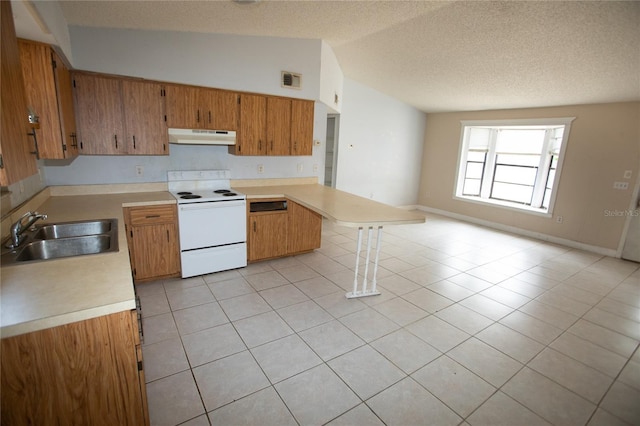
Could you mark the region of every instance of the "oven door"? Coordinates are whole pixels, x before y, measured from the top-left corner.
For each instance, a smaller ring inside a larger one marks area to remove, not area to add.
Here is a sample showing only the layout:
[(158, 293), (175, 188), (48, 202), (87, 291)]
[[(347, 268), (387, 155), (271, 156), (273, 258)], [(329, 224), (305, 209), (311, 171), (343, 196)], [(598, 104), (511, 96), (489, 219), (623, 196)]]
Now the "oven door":
[(187, 250), (211, 247), (228, 244), (246, 242), (246, 200), (234, 200), (232, 201), (208, 202), (199, 203), (179, 204), (178, 209), (178, 216), (180, 239), (180, 247), (182, 251)]

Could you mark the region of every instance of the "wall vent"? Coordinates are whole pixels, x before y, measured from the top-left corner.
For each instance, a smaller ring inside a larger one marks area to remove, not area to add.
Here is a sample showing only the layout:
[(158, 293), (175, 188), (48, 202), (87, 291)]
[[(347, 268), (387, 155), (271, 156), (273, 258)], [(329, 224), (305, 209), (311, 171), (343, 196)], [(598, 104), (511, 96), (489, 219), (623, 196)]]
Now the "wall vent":
[(301, 76), (302, 75), (286, 71), (281, 71), (281, 86), (286, 88), (290, 88), (301, 89)]

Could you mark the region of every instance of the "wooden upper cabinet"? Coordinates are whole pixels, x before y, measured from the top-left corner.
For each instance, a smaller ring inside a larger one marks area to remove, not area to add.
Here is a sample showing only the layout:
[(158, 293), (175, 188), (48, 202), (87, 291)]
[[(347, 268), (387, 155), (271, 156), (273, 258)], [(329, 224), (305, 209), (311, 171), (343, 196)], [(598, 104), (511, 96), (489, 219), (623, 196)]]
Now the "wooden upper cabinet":
[(229, 146), (229, 152), (238, 155), (266, 155), (266, 97), (260, 95), (244, 94), (240, 94), (239, 123), (236, 145)]
[(122, 79), (89, 74), (75, 73), (74, 82), (80, 149), (81, 154), (99, 154), (104, 155), (117, 154), (168, 155), (168, 137), (164, 120), (163, 87), (159, 83)]
[(119, 80), (111, 78), (106, 78), (88, 74), (74, 74), (75, 101), (80, 152), (82, 154), (96, 154), (100, 155), (119, 154), (126, 154), (122, 103)]
[(28, 112), (19, 52), (10, 1), (0, 1), (0, 30), (1, 34), (0, 53), (0, 84), (1, 100), (0, 119), (1, 123), (0, 154), (0, 185), (6, 186), (24, 179), (37, 173), (36, 158), (31, 152), (35, 150), (32, 139), (26, 134), (30, 131), (28, 120)]
[(166, 92), (167, 127), (172, 128), (221, 130), (237, 130), (238, 122), (238, 97), (236, 93), (222, 90), (182, 85), (167, 85)]
[(298, 100), (292, 100), (291, 109), (291, 155), (312, 155), (313, 141), (314, 107), (314, 101)]
[(238, 96), (235, 92), (230, 92), (214, 89), (200, 89), (198, 92), (198, 100), (201, 113), (201, 128), (215, 130), (237, 130), (238, 112)]
[(249, 94), (240, 94), (239, 122), (236, 146), (229, 146), (229, 153), (237, 155), (272, 155), (277, 156), (300, 155), (312, 155), (314, 112), (314, 101)]
[(54, 77), (56, 82), (57, 98), (63, 144), (66, 144), (65, 158), (71, 158), (78, 155), (77, 129), (76, 124), (71, 73), (69, 69), (56, 53), (52, 52), (54, 64)]
[(198, 128), (198, 113), (197, 88), (189, 86), (168, 84), (165, 88), (166, 94), (165, 98), (166, 116), (166, 124), (168, 128), (178, 128), (191, 129)]
[(163, 119), (164, 115), (164, 106), (162, 97), (163, 87), (160, 83), (143, 82), (128, 80), (122, 80), (122, 95), (127, 148), (127, 154), (150, 155), (157, 155), (168, 154), (167, 146), (168, 142), (167, 128)]
[(267, 155), (284, 156), (291, 154), (290, 146), (291, 136), (291, 100), (287, 98), (281, 98), (269, 97), (267, 100)]
[(78, 153), (75, 137), (76, 133), (71, 82), (69, 70), (59, 56), (53, 51), (49, 45), (25, 40), (19, 40), (20, 56), (28, 104), (39, 118), (39, 127), (35, 131), (38, 143), (38, 153), (40, 158), (49, 159), (74, 158)]

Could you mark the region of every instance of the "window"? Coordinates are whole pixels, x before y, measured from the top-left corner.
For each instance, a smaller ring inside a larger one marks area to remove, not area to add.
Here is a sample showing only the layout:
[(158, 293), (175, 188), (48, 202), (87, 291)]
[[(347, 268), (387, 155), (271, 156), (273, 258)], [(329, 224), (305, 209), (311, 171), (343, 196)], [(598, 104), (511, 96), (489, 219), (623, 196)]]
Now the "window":
[(561, 168), (562, 161), (571, 123), (574, 118), (561, 118), (563, 119), (503, 121), (462, 121), (461, 146), (455, 196), (462, 199), (521, 209), (534, 212), (551, 214)]

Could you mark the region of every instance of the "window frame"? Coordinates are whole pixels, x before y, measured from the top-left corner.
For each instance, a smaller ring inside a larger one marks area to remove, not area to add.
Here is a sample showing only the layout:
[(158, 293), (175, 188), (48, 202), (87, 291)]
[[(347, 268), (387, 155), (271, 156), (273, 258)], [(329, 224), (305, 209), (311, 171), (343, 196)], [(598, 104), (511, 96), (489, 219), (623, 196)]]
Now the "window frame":
[[(454, 188), (453, 189), (453, 198), (462, 201), (494, 206), (547, 217), (551, 217), (553, 213), (572, 122), (576, 117), (562, 117), (560, 118), (522, 119), (494, 120), (461, 120), (461, 129)], [(497, 159), (496, 146), (497, 132), (491, 130), (485, 159), (483, 175), (481, 181), (480, 196), (462, 195), (465, 182), (465, 172), (467, 165), (467, 154), (469, 150), (469, 129), (474, 127), (488, 128), (492, 130), (503, 129), (545, 129), (546, 133), (541, 154), (539, 165), (532, 196), (535, 201), (540, 203), (541, 207), (535, 207), (515, 202), (494, 199), (490, 198), (494, 180), (494, 176)], [(550, 154), (552, 143), (551, 129), (560, 126), (564, 126), (561, 144), (557, 159), (548, 207), (544, 208), (545, 193), (547, 189), (549, 174), (554, 154)]]

